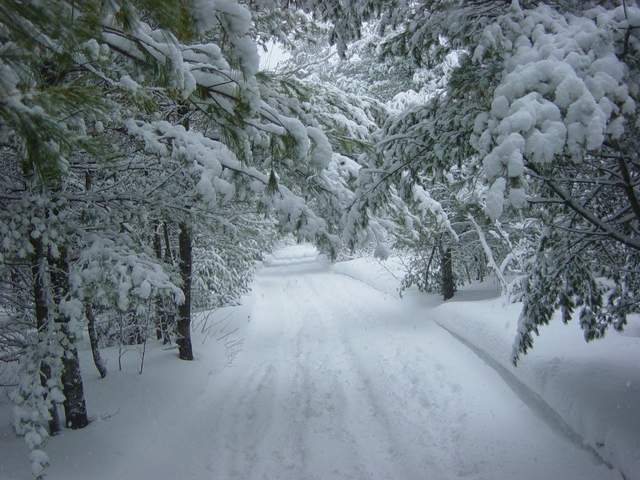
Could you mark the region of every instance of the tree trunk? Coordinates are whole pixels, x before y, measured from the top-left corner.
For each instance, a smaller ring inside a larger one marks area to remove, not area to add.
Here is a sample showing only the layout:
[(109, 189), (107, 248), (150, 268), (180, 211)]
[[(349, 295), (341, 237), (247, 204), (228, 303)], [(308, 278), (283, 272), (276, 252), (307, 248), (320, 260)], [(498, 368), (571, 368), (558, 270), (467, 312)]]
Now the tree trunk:
[[(101, 357), (98, 342), (95, 324), (95, 316), (93, 311), (91, 301), (85, 301), (85, 312), (87, 320), (87, 329), (94, 362), (101, 378), (105, 378), (107, 374), (107, 370)], [(87, 170), (85, 173), (85, 190), (90, 191), (93, 183), (91, 170)]]
[[(185, 298), (183, 304), (178, 306), (177, 337), (177, 341), (179, 348), (179, 358), (185, 360), (193, 360), (193, 356), (190, 332), (191, 312), (191, 295), (192, 273), (192, 233), (190, 227), (187, 223), (181, 222), (179, 228), (179, 253), (180, 261), (179, 265), (182, 281), (182, 286)], [(188, 115), (189, 109), (185, 104), (178, 105), (178, 114), (182, 116), (180, 122), (187, 131), (190, 128)]]
[(453, 297), (455, 292), (455, 281), (453, 273), (452, 256), (452, 250), (450, 246), (447, 246), (443, 248), (442, 256), (441, 282), (442, 280), (441, 289), (444, 300), (447, 300)]
[[(35, 239), (31, 238), (31, 242), (34, 248), (34, 252), (31, 270), (33, 281), (33, 296), (35, 308), (36, 325), (39, 332), (46, 328), (46, 324), (48, 320), (48, 313), (47, 298), (44, 286), (44, 279), (43, 279), (45, 264), (44, 250), (41, 238)], [(49, 410), (50, 419), (48, 423), (49, 431), (50, 435), (57, 433), (60, 429), (59, 417), (56, 405), (52, 404)], [(51, 378), (51, 369), (46, 363), (42, 362), (40, 368), (40, 373), (41, 385), (48, 391), (47, 383)]]
[[(161, 321), (163, 324), (164, 335), (163, 344), (170, 344), (171, 342), (170, 332), (175, 324), (175, 305), (170, 301), (165, 301), (163, 304)], [(167, 264), (172, 265), (174, 264), (169, 233), (166, 222), (163, 222), (163, 232), (165, 244), (164, 260)]]
[[(163, 307), (163, 302), (159, 297), (156, 301), (156, 316), (154, 320), (157, 341), (163, 339), (163, 334), (162, 317), (164, 316)], [(153, 242), (153, 246), (155, 255), (158, 260), (162, 261), (162, 242), (159, 230), (160, 227), (159, 224), (154, 227)]]
[[(163, 340), (163, 344), (170, 344), (170, 339), (167, 322), (169, 315), (168, 308), (162, 298), (158, 297), (156, 300), (156, 314), (155, 323), (157, 340)], [(153, 240), (154, 251), (158, 260), (162, 261), (162, 238), (160, 232), (160, 225), (159, 223), (155, 226)], [(166, 235), (168, 242), (168, 232)]]
[(179, 347), (179, 358), (185, 360), (193, 360), (192, 347), (190, 333), (191, 309), (191, 291), (192, 269), (192, 235), (189, 226), (185, 223), (180, 223), (179, 244), (180, 270), (182, 281), (182, 286), (185, 298), (183, 303), (178, 306), (177, 337), (177, 343)]
[(424, 274), (424, 291), (428, 291), (429, 279), (430, 272), (433, 259), (436, 251), (437, 245), (435, 243), (430, 254), (429, 258)]
[(85, 302), (85, 311), (87, 319), (87, 327), (94, 363), (99, 373), (101, 378), (105, 378), (107, 374), (107, 370), (101, 357), (98, 342), (95, 325), (95, 316), (93, 312), (91, 302)]
[[(65, 315), (58, 311), (55, 320), (59, 325), (64, 337), (64, 349), (62, 383), (65, 399), (63, 404), (65, 412), (65, 423), (68, 428), (75, 429), (83, 428), (89, 424), (86, 411), (86, 403), (84, 398), (83, 385), (77, 350), (75, 345), (76, 341), (75, 335), (69, 328), (69, 318)], [(61, 248), (57, 259), (50, 254), (48, 259), (51, 273), (54, 301), (59, 306), (69, 291), (68, 264), (65, 248)]]

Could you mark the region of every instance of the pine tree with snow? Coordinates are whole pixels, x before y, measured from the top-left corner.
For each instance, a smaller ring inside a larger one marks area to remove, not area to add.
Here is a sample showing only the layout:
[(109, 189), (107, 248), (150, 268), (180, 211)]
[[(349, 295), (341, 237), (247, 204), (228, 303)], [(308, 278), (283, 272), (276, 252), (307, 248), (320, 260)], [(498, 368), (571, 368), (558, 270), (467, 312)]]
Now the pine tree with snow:
[[(377, 21), (380, 30), (396, 30), (379, 48), (390, 55), (409, 54), (416, 63), (431, 66), (456, 56), (455, 64), (438, 95), (442, 100), (432, 100), (400, 114), (399, 118), (415, 117), (380, 140), (382, 156), (361, 177), (362, 188), (351, 224), (364, 228), (373, 209), (384, 209), (391, 202), (386, 190), (374, 196), (372, 192), (407, 171), (412, 182), (419, 181), (421, 171), (437, 181), (453, 165), (470, 171), (468, 191), (477, 191), (476, 202), (485, 213), (478, 226), (497, 222), (517, 236), (508, 241), (506, 236), (491, 247), (481, 229), (475, 229), (496, 274), (517, 257), (518, 269), (526, 268), (523, 283), (512, 287), (524, 302), (519, 336), (514, 347), (514, 359), (529, 348), (539, 325), (549, 321), (553, 312), (562, 307), (567, 312), (578, 309), (586, 340), (602, 336), (609, 324), (622, 329), (627, 315), (637, 309), (637, 230), (636, 139), (637, 125), (638, 6), (631, 2), (606, 7), (597, 2), (495, 2), (424, 1), (420, 2), (363, 2), (346, 6), (333, 3), (307, 6), (324, 19), (333, 21), (333, 36), (345, 56), (348, 43), (359, 37), (364, 21)], [(553, 304), (541, 312), (536, 306), (547, 283), (554, 294), (547, 300)], [(609, 288), (596, 279), (605, 278), (616, 286)], [(540, 269), (542, 264), (555, 265), (551, 270)], [(529, 231), (522, 230), (522, 225), (533, 226)], [(397, 141), (406, 134), (410, 141)]]

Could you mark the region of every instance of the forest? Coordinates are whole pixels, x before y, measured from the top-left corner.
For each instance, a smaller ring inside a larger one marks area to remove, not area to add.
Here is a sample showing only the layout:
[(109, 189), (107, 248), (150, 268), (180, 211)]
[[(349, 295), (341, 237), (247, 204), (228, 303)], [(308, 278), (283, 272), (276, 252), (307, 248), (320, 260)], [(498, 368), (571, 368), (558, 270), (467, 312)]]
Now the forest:
[[(297, 412), (299, 396), (314, 391), (299, 422), (325, 421), (359, 439), (359, 429), (334, 425), (337, 405), (310, 406), (317, 397), (340, 390), (353, 411), (350, 388), (329, 384), (345, 372), (372, 372), (352, 380), (364, 389), (387, 373), (389, 386), (422, 360), (398, 357), (395, 374), (350, 339), (364, 339), (376, 310), (354, 310), (393, 297), (384, 328), (398, 349), (426, 346), (389, 319), (411, 317), (420, 328), (432, 315), (449, 335), (431, 348), (455, 365), (470, 352), (452, 353), (463, 343), (498, 374), (548, 422), (564, 432), (563, 439), (602, 467), (592, 478), (640, 478), (640, 379), (640, 5), (627, 0), (0, 0), (0, 412), (0, 478), (103, 478), (90, 471), (59, 470), (69, 457), (86, 457), (85, 447), (99, 456), (101, 432), (111, 422), (86, 399), (99, 393), (131, 407), (132, 436), (151, 422), (164, 421), (180, 430), (185, 422), (143, 415), (144, 394), (120, 378), (143, 378), (156, 400), (167, 392), (186, 410), (197, 403), (195, 381), (172, 384), (176, 376), (225, 374), (205, 365), (221, 347), (247, 381), (246, 391), (259, 395), (272, 384), (249, 380), (250, 366), (270, 359), (261, 342), (297, 337), (264, 374), (288, 371), (296, 357), (307, 383), (273, 388), (273, 399), (248, 403), (232, 381), (211, 400), (211, 408), (224, 403), (230, 419), (230, 397), (258, 419), (241, 431), (209, 432), (227, 442), (256, 437), (214, 473), (102, 472), (104, 478), (291, 479), (391, 478), (478, 479), (542, 478), (541, 471), (482, 470), (479, 463), (467, 474), (419, 468), (411, 421), (402, 431), (380, 399), (362, 410), (386, 411), (392, 455), (389, 462), (353, 471), (350, 457), (330, 471), (332, 438), (306, 442), (299, 461), (287, 459), (295, 444), (261, 463), (247, 452), (263, 449), (261, 424), (286, 424), (287, 415), (266, 421), (260, 412), (273, 402)], [(224, 314), (243, 318), (204, 343), (211, 324), (227, 326)], [(561, 476), (552, 464), (547, 478), (588, 478), (566, 464)], [(403, 402), (412, 401), (417, 380), (396, 385)], [(491, 309), (472, 293), (480, 284), (493, 292)], [(575, 389), (556, 394), (548, 380), (561, 370), (558, 382)], [(345, 343), (328, 348), (321, 360), (312, 356), (340, 336)], [(410, 374), (423, 379), (440, 375), (435, 369)], [(358, 455), (378, 457), (366, 441)], [(214, 463), (224, 449), (220, 445), (209, 452)], [(456, 402), (435, 390), (426, 396)], [(428, 339), (444, 334), (429, 330), (419, 334)], [(551, 362), (537, 370), (525, 362)], [(395, 461), (402, 472), (383, 470)], [(580, 360), (562, 360), (578, 350)]]

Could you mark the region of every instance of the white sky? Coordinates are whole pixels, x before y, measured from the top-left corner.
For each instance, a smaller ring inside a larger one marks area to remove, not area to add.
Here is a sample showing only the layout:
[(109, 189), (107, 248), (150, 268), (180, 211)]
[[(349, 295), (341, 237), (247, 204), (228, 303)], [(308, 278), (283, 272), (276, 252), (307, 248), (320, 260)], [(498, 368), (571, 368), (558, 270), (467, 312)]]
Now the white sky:
[(258, 47), (258, 51), (260, 58), (260, 70), (274, 70), (280, 62), (290, 57), (290, 55), (283, 48), (280, 44), (271, 41), (267, 43), (267, 49), (266, 53), (261, 47)]

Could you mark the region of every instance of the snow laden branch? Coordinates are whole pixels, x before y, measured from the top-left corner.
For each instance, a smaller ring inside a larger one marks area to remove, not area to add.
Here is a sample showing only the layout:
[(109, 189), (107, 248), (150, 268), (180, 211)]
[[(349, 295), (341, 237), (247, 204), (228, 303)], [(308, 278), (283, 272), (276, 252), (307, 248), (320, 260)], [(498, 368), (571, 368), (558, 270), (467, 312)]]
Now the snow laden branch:
[[(250, 36), (251, 14), (246, 8), (231, 0), (197, 1), (189, 13), (196, 31), (205, 32), (220, 29), (225, 34), (230, 46), (225, 52), (214, 42), (186, 45), (180, 42), (174, 33), (164, 28), (155, 29), (132, 13), (116, 3), (111, 4), (112, 10), (104, 13), (102, 20), (102, 41), (121, 54), (136, 61), (153, 63), (166, 66), (169, 72), (169, 86), (175, 89), (183, 99), (187, 98), (199, 87), (218, 97), (217, 101), (233, 112), (234, 103), (228, 103), (225, 98), (235, 98), (237, 88), (241, 86), (244, 93), (255, 91), (244, 98), (251, 106), (257, 100), (255, 78), (259, 62), (256, 46)], [(123, 77), (125, 85), (136, 91), (139, 85), (129, 77)], [(240, 71), (232, 70), (228, 58), (236, 61)]]
[(494, 220), (502, 215), (504, 197), (515, 209), (525, 206), (525, 165), (547, 166), (560, 156), (566, 156), (575, 162), (584, 162), (589, 153), (602, 149), (606, 141), (616, 141), (624, 135), (636, 110), (636, 104), (628, 84), (629, 68), (617, 54), (616, 44), (630, 27), (640, 26), (640, 12), (638, 8), (593, 9), (580, 16), (561, 13), (549, 6), (542, 5), (534, 9), (520, 9), (515, 2), (510, 12), (485, 29), (473, 54), (473, 60), (478, 63), (495, 56), (502, 57), (504, 73), (494, 92), (490, 110), (477, 115), (471, 142), (483, 157), (484, 174), (492, 183), (490, 190), (492, 200), (487, 206), (487, 214)]
[(475, 229), (485, 254), (488, 260), (489, 264), (494, 272), (500, 283), (503, 294), (507, 289), (507, 282), (504, 276), (503, 270), (498, 266), (496, 262), (492, 251), (490, 247), (487, 242), (485, 235), (482, 229), (471, 214), (468, 214), (467, 217)]
[(84, 302), (88, 299), (102, 306), (115, 306), (124, 313), (135, 305), (143, 305), (151, 298), (158, 296), (167, 296), (180, 305), (184, 300), (184, 293), (171, 279), (157, 260), (148, 255), (142, 254), (124, 236), (117, 236), (113, 239), (103, 235), (89, 234), (85, 240), (86, 245), (82, 249), (70, 272), (71, 296), (75, 298), (77, 311), (74, 317), (81, 321), (83, 314)]
[(162, 121), (149, 123), (131, 120), (126, 124), (131, 134), (143, 141), (147, 152), (162, 157), (168, 157), (181, 162), (189, 172), (193, 180), (193, 193), (203, 202), (211, 208), (215, 208), (221, 194), (226, 201), (230, 200), (239, 189), (242, 196), (247, 194), (260, 195), (265, 205), (272, 208), (282, 227), (288, 231), (296, 232), (303, 238), (310, 240), (321, 240), (327, 242), (335, 248), (338, 243), (338, 238), (327, 231), (327, 224), (325, 220), (317, 216), (301, 197), (295, 194), (286, 186), (278, 182), (276, 177), (262, 172), (253, 167), (243, 165), (224, 144), (206, 137), (200, 132), (188, 130), (181, 126)]

